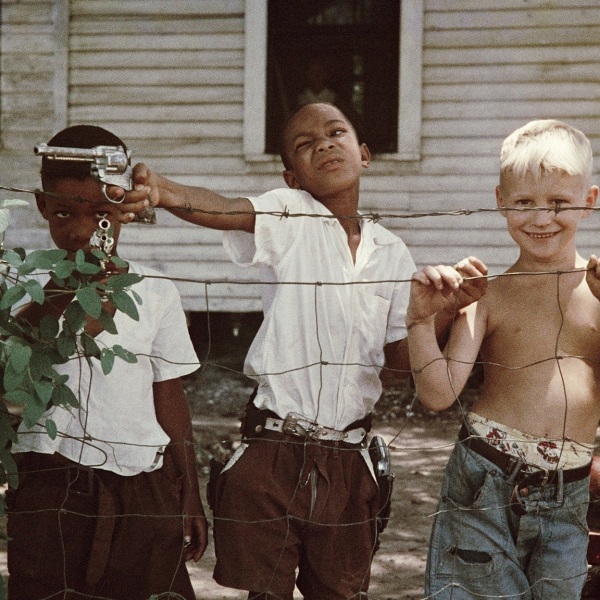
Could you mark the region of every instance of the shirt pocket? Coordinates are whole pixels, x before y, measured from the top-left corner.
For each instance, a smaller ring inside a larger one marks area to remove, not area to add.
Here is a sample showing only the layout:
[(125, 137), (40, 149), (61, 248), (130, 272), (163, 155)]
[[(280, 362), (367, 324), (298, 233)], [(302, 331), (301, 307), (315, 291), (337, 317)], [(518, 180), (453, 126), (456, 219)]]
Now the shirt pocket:
[(391, 300), (372, 291), (369, 284), (360, 287), (357, 296), (356, 334), (358, 343), (357, 347), (362, 357), (369, 357), (371, 364), (382, 364), (383, 349), (385, 344), (389, 312), (391, 304)]

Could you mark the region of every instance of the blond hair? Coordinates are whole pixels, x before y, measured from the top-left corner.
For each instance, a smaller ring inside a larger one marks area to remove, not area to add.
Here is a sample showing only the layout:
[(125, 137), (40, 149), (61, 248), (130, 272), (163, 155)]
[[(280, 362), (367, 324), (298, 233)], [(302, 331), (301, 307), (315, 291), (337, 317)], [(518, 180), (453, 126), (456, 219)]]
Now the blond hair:
[(538, 179), (544, 172), (559, 170), (573, 176), (583, 176), (587, 181), (591, 178), (593, 166), (593, 157), (590, 143), (586, 136), (579, 130), (563, 122), (552, 119), (535, 120), (516, 130), (505, 139), (502, 146), (500, 160), (500, 177), (509, 171), (519, 177), (532, 172)]

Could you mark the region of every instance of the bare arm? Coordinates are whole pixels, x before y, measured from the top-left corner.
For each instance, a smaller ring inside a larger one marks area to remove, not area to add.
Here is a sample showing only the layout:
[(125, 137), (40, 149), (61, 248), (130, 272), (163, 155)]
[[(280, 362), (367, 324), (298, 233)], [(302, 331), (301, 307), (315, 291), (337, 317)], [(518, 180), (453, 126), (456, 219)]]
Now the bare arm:
[(186, 561), (192, 559), (198, 561), (204, 553), (208, 543), (208, 527), (202, 502), (200, 497), (192, 428), (190, 416), (184, 391), (179, 378), (153, 383), (155, 410), (158, 422), (170, 438), (169, 450), (177, 468), (183, 475), (183, 483), (181, 497), (181, 507), (182, 513), (185, 517), (184, 526), (184, 536), (187, 543), (184, 549), (184, 557)]
[[(138, 163), (133, 168), (133, 179), (134, 189), (126, 193), (124, 202), (119, 205), (122, 211), (120, 221), (127, 223), (133, 219), (133, 214), (144, 210), (150, 204), (155, 207), (159, 206), (168, 210), (176, 216), (192, 223), (206, 227), (221, 230), (241, 230), (253, 233), (255, 220), (253, 205), (247, 198), (228, 198), (205, 188), (189, 186), (177, 183), (161, 175), (154, 173), (146, 164)], [(122, 189), (114, 186), (108, 186), (107, 192), (113, 198), (119, 198), (125, 193)]]
[[(476, 257), (471, 256), (462, 260), (454, 267), (454, 271), (464, 278), (456, 292), (452, 296), (452, 301), (444, 302), (435, 316), (435, 336), (438, 347), (444, 347), (448, 340), (451, 327), (461, 309), (479, 300), (485, 293), (487, 289), (487, 266)], [(385, 346), (386, 366), (395, 372), (396, 377), (400, 379), (404, 378), (410, 373), (411, 365), (408, 346), (408, 338), (406, 338)]]
[(453, 301), (454, 292), (446, 274), (442, 279), (438, 268), (427, 267), (422, 272), (415, 274), (411, 287), (411, 297), (407, 320), (409, 355), (418, 396), (423, 405), (431, 410), (440, 411), (452, 405), (463, 388), (475, 362), (485, 331), (485, 323), (478, 302), (470, 304), (456, 315), (448, 344), (442, 353), (437, 339), (435, 321), (436, 313), (443, 309), (446, 304)]

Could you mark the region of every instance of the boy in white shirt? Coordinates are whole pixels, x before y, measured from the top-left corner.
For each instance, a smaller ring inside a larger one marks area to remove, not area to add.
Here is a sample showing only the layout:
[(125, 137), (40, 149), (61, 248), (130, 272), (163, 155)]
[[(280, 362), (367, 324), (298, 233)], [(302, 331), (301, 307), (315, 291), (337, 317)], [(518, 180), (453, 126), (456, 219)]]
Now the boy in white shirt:
[[(370, 162), (370, 154), (342, 112), (330, 104), (309, 104), (299, 109), (288, 122), (283, 134), (282, 156), (287, 189), (276, 189), (256, 198), (229, 199), (207, 189), (180, 185), (150, 171), (144, 164), (134, 167), (135, 191), (128, 193), (122, 206), (124, 222), (151, 203), (193, 223), (225, 231), (225, 247), (238, 264), (263, 268), (263, 281), (278, 283), (265, 286), (264, 321), (248, 353), (244, 371), (258, 383), (243, 420), (243, 443), (216, 481), (214, 534), (217, 560), (214, 576), (219, 584), (249, 591), (249, 598), (292, 600), (295, 584), (308, 600), (343, 599), (367, 593), (372, 556), (377, 543), (377, 515), (381, 503), (366, 448), (366, 438), (370, 425), (370, 414), (381, 393), (380, 370), (385, 366), (403, 376), (409, 369), (404, 323), (410, 279), (415, 267), (405, 243), (378, 224), (361, 217), (358, 211), (360, 175)], [(465, 303), (481, 294), (479, 286), (465, 287)], [(472, 275), (480, 274), (478, 262), (468, 264)], [(116, 198), (122, 190), (111, 190)]]
[[(179, 295), (173, 283), (163, 278), (144, 278), (133, 287), (143, 301), (138, 307), (139, 322), (111, 308), (118, 333), (114, 335), (104, 330), (98, 320), (88, 317), (85, 330), (101, 347), (119, 344), (138, 358), (134, 364), (116, 358), (111, 373), (104, 375), (99, 360), (78, 355), (54, 369), (69, 377), (68, 383), (81, 405), (77, 407), (52, 406), (31, 429), (20, 423), (17, 442), (11, 447), (19, 467), (20, 485), (8, 493), (8, 537), (9, 597), (13, 600), (35, 600), (61, 594), (139, 600), (170, 592), (188, 600), (196, 598), (184, 562), (190, 559), (199, 560), (207, 545), (207, 524), (200, 498), (190, 417), (180, 377), (197, 369), (199, 365), (189, 337)], [(111, 255), (116, 257), (120, 226), (115, 205), (105, 200), (99, 182), (91, 177), (88, 163), (42, 159), (42, 190), (35, 196), (56, 247), (67, 250), (71, 260), (78, 250), (90, 250), (90, 239), (102, 219), (110, 223), (114, 242)], [(101, 145), (125, 146), (119, 138), (99, 127), (82, 125), (65, 129), (52, 138), (50, 145), (85, 148)], [(48, 313), (60, 318), (75, 294), (59, 288), (50, 280), (45, 287), (46, 303), (25, 305), (16, 317), (34, 326)], [(159, 273), (129, 262), (128, 272), (161, 277)], [(47, 418), (55, 422), (58, 434), (52, 439), (43, 426)], [(121, 270), (109, 262), (107, 273)]]

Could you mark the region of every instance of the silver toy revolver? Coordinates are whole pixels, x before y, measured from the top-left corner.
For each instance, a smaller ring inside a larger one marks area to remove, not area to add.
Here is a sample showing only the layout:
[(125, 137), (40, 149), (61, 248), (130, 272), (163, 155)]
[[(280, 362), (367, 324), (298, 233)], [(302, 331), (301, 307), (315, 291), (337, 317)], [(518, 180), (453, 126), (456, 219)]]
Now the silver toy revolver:
[[(132, 190), (132, 183), (131, 178), (132, 170), (130, 158), (132, 153), (120, 146), (105, 146), (101, 145), (91, 148), (54, 147), (44, 143), (34, 146), (34, 154), (54, 160), (90, 162), (90, 175), (102, 183), (102, 192), (107, 200), (114, 203), (123, 203), (124, 196), (118, 199), (110, 198), (106, 193), (106, 185), (116, 185), (127, 191)], [(150, 207), (135, 215), (134, 221), (151, 224), (157, 223), (154, 208)]]

